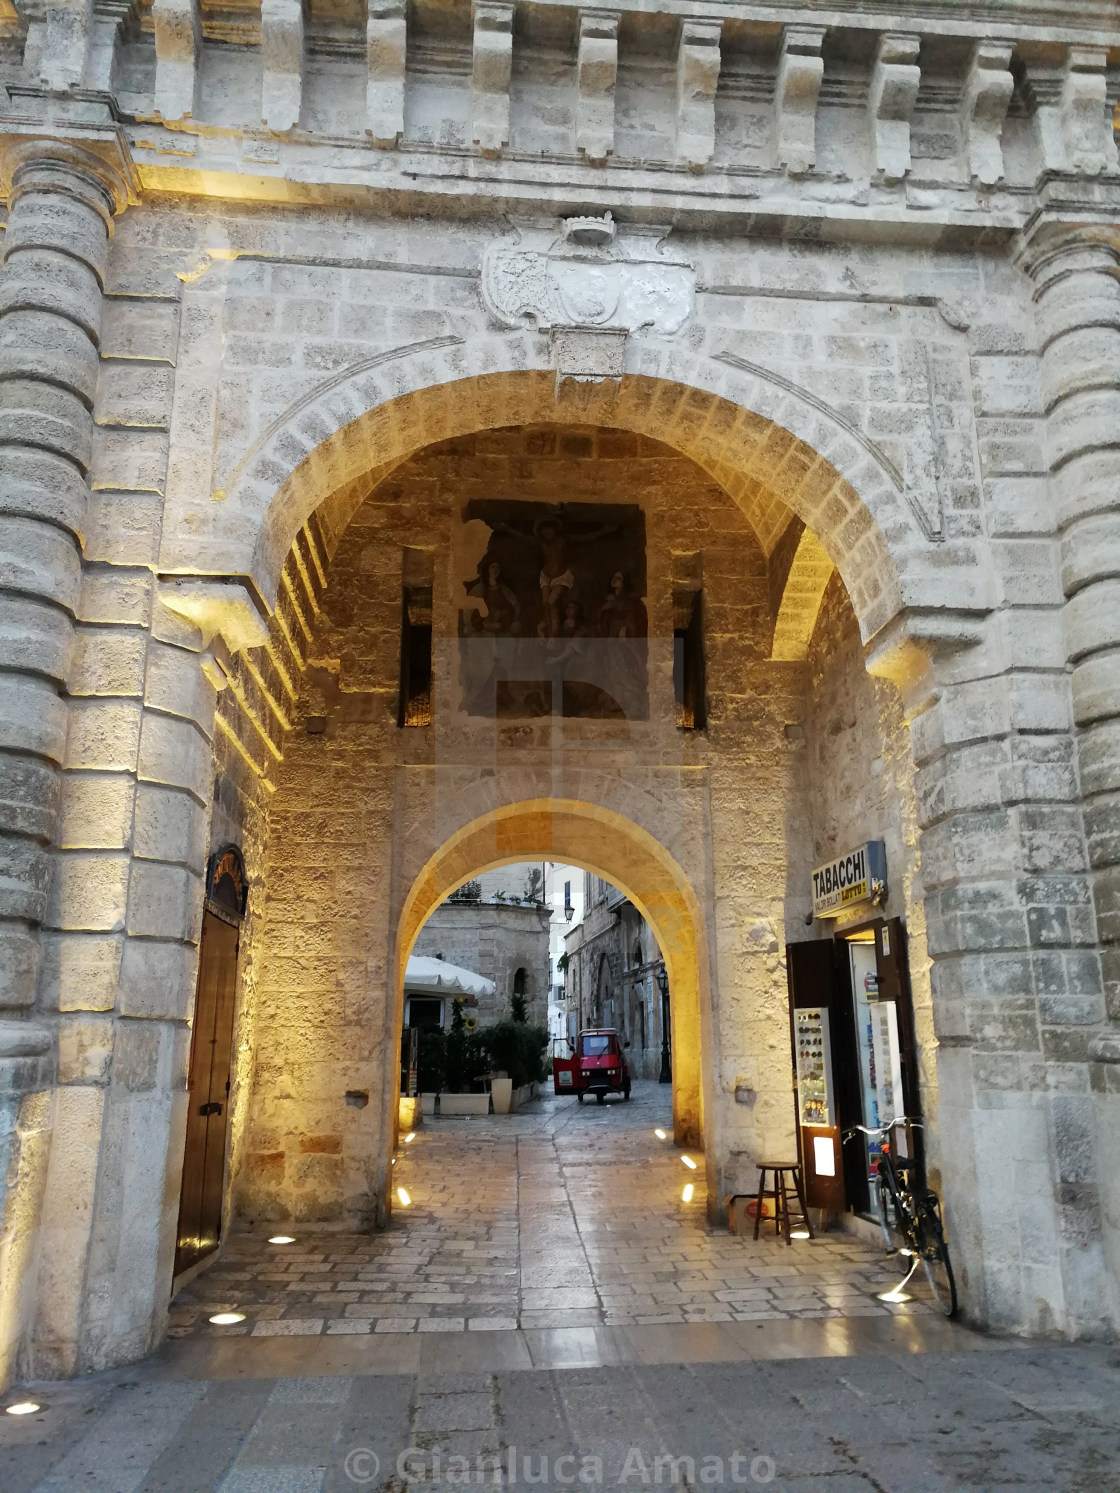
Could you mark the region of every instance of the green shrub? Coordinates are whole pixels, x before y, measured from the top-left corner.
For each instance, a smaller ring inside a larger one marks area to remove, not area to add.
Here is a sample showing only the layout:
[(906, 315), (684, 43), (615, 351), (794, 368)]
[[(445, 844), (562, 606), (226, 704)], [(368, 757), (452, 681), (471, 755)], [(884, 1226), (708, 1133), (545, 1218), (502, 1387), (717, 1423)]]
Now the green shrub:
[(446, 1081), (447, 1037), (441, 1028), (421, 1028), (419, 1038), (418, 1071), (418, 1086), (421, 1093), (433, 1093), (442, 1091)]
[(546, 1029), (508, 1018), (488, 1028), (479, 1034), (485, 1044), (492, 1072), (506, 1072), (516, 1088), (544, 1078), (544, 1052), (548, 1042)]

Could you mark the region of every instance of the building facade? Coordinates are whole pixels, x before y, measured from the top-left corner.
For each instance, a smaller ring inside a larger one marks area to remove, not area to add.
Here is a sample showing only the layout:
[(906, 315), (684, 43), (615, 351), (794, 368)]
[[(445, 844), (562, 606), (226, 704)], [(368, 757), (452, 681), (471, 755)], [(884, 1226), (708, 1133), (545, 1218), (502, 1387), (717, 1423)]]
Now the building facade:
[[(472, 1013), (483, 1027), (509, 1017), (511, 998), (515, 991), (525, 997), (528, 1021), (544, 1028), (547, 1023), (549, 992), (549, 911), (544, 902), (544, 870), (539, 863), (534, 867), (519, 865), (505, 866), (470, 881), (434, 910), (416, 938), (412, 953), (434, 957), (476, 972), (493, 983), (493, 993), (479, 995)], [(538, 879), (530, 882), (529, 871), (535, 871)]]
[(631, 901), (616, 887), (592, 873), (584, 873), (581, 898), (585, 911), (580, 922), (566, 935), (566, 985), (569, 1033), (572, 1040), (580, 1029), (598, 1027), (615, 1028), (629, 1045), (628, 1058), (632, 1074), (638, 1078), (658, 1079), (662, 1071), (663, 997), (659, 977), (666, 967), (651, 931)]
[(4, 870), (0, 908), (0, 1373), (67, 1374), (136, 1359), (161, 1341), (174, 1267), (184, 1156), (199, 1111), (198, 1030), (218, 979), (236, 979), (220, 1146), (222, 1219), (383, 1224), (389, 1207), (404, 961), (433, 908), (485, 869), (530, 858), (576, 864), (620, 887), (654, 931), (671, 983), (676, 1135), (703, 1148), (712, 1200), (753, 1187), (757, 1160), (793, 1146), (788, 970), (835, 927), (814, 914), (812, 871), (874, 842), (887, 869), (855, 914), (903, 925), (929, 1176), (943, 1194), (968, 1317), (1005, 1330), (1092, 1336), (1120, 1322), (1120, 450), (1120, 178), (1113, 125), (1120, 23), (1113, 0), (797, 4), (797, 0), (666, 0), (656, 11), (489, 0), (348, 5), (16, 0), (0, 14), (0, 174), (8, 209), (0, 284), (0, 709)]

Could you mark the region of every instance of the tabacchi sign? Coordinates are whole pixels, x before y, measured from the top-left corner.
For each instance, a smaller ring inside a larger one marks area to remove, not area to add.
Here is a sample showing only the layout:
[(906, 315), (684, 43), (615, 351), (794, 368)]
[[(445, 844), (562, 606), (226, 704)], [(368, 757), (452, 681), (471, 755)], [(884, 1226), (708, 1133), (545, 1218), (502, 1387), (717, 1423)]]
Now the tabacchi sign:
[(827, 917), (839, 915), (853, 905), (865, 901), (880, 903), (885, 899), (887, 890), (885, 849), (883, 841), (871, 841), (837, 858), (812, 871), (813, 911), (815, 917)]

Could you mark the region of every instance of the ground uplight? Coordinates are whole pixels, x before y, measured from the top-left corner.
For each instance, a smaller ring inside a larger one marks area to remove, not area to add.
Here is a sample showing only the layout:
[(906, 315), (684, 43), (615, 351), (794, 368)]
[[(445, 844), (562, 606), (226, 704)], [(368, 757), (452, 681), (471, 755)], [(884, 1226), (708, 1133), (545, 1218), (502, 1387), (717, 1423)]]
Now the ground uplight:
[(911, 1300), (910, 1295), (896, 1288), (885, 1292), (878, 1294), (878, 1299), (885, 1302), (896, 1303), (903, 1303)]
[(288, 1245), (295, 1242), (294, 1236), (277, 1235), (269, 1238), (268, 1242), (273, 1245)]
[(32, 1414), (38, 1412), (41, 1408), (39, 1403), (29, 1400), (15, 1402), (5, 1408), (5, 1413), (15, 1416), (20, 1416)]
[(667, 1134), (662, 1128), (656, 1128), (654, 1133), (657, 1138), (663, 1141), (667, 1139)]
[(415, 1132), (411, 1132), (404, 1137), (404, 1143), (410, 1143), (414, 1140), (415, 1136)]
[(697, 1163), (690, 1157), (687, 1155), (682, 1155), (681, 1160), (684, 1165), (691, 1170), (697, 1170)]
[(812, 1237), (807, 1229), (792, 1229), (790, 1235), (791, 1239), (800, 1240), (806, 1240)]
[(208, 1319), (211, 1324), (223, 1326), (230, 1325), (234, 1325), (245, 1320), (245, 1314), (235, 1311), (229, 1311), (215, 1314)]
[(400, 1203), (404, 1206), (409, 1206), (412, 1200), (407, 1190), (403, 1187), (398, 1187), (397, 1192)]
[(684, 1188), (682, 1194), (682, 1201), (686, 1203), (691, 1202), (694, 1192), (694, 1185), (691, 1183), (687, 1183)]

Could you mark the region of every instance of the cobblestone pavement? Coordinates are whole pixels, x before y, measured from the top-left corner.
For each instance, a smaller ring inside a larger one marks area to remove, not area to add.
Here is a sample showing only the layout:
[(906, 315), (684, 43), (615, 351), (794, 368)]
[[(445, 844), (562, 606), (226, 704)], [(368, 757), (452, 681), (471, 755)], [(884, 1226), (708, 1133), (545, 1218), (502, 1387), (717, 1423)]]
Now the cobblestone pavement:
[[(757, 1241), (708, 1227), (702, 1154), (681, 1152), (672, 1144), (669, 1090), (655, 1083), (635, 1083), (632, 1102), (583, 1105), (548, 1094), (518, 1115), (428, 1120), (400, 1150), (394, 1175), (412, 1203), (397, 1203), (391, 1228), (371, 1235), (292, 1229), (295, 1243), (273, 1247), (259, 1233), (238, 1233), (224, 1244), (219, 1260), (178, 1296), (172, 1310), (171, 1333), (268, 1336), (472, 1331), (914, 1314), (930, 1311), (917, 1281), (910, 1302), (883, 1303), (877, 1294), (898, 1285), (899, 1269), (875, 1246), (838, 1232), (788, 1246), (772, 1236)], [(208, 1316), (231, 1309), (245, 1313), (243, 1324), (213, 1327)], [(692, 1154), (697, 1170), (686, 1167), (682, 1154)]]
[[(1049, 1493), (1118, 1493), (1120, 1482), (1116, 1407), (1120, 1400), (1120, 1357), (1110, 1348), (1020, 1346), (965, 1352), (725, 1363), (662, 1364), (525, 1371), (209, 1378), (184, 1377), (159, 1364), (34, 1391), (43, 1410), (20, 1421), (0, 1415), (0, 1487), (7, 1493), (333, 1493), (360, 1487), (397, 1492), (471, 1488), (617, 1490), (772, 1487), (790, 1493), (990, 1493), (1000, 1490), (1045, 1490)], [(297, 1345), (243, 1341), (220, 1346), (245, 1354)], [(687, 1336), (689, 1327), (650, 1329)]]

